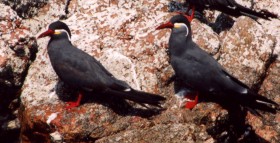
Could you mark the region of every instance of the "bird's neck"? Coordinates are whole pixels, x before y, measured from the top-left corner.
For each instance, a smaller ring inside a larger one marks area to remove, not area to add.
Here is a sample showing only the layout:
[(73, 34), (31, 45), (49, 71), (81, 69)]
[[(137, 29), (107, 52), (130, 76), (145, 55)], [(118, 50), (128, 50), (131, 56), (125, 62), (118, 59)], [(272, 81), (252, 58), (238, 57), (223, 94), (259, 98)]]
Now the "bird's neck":
[(61, 39), (51, 38), (49, 42), (47, 48), (49, 53), (50, 52), (60, 52), (58, 51), (64, 52), (62, 51), (66, 50), (72, 46), (66, 46), (69, 45), (73, 45), (70, 43), (72, 42), (67, 39)]
[(192, 43), (193, 42), (191, 36), (191, 34), (188, 34), (187, 36), (183, 33), (171, 33), (171, 35), (169, 41), (169, 54), (172, 55), (179, 55), (185, 52), (188, 48), (189, 43)]

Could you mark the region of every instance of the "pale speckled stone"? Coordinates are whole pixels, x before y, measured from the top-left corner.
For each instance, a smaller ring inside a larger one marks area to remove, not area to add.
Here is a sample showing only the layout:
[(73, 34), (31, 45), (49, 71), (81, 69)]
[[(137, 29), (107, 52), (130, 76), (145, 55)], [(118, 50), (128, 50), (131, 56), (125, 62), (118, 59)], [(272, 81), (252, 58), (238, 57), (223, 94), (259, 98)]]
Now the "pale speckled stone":
[(279, 8), (280, 4), (280, 1), (278, 0), (254, 0), (256, 2), (254, 6), (255, 9), (259, 10), (263, 9), (278, 15), (279, 18), (280, 14)]
[(19, 142), (17, 136), (20, 129), (19, 119), (15, 117), (17, 117), (17, 109), (19, 105), (19, 101), (15, 101), (19, 96), (20, 87), (22, 86), (26, 73), (30, 64), (35, 56), (36, 52), (36, 42), (30, 33), (28, 28), (22, 25), (22, 18), (18, 17), (16, 12), (12, 10), (12, 8), (1, 3), (0, 4), (0, 61), (0, 115), (0, 128), (1, 126), (0, 134), (1, 142)]
[(18, 15), (23, 18), (28, 18), (33, 16), (36, 15), (40, 7), (41, 7), (48, 1), (44, 0), (38, 0), (34, 1), (26, 0), (19, 0), (21, 1), (15, 0), (16, 1), (12, 0), (2, 0), (1, 2), (6, 4), (13, 8), (16, 12), (17, 10)]
[[(1, 37), (0, 46), (1, 46), (0, 51), (1, 62), (0, 69), (1, 74), (0, 80), (8, 84), (5, 86), (18, 86), (22, 85), (22, 80), (23, 74), (27, 69), (28, 66), (30, 62), (30, 58), (33, 53), (30, 52), (31, 47), (32, 49), (32, 44), (34, 44), (34, 40), (31, 39), (32, 36), (27, 28), (22, 25), (22, 19), (17, 16), (15, 11), (13, 11), (10, 7), (3, 5), (5, 4), (0, 4), (0, 8), (2, 8), (1, 12), (0, 13), (0, 32)], [(23, 54), (22, 55), (18, 55), (16, 51), (21, 50)], [(8, 75), (6, 74), (14, 76), (12, 78), (4, 75)], [(12, 71), (8, 71), (10, 67)], [(6, 72), (12, 72), (10, 73), (4, 73)]]
[[(147, 119), (132, 115), (120, 115), (104, 104), (92, 102), (87, 102), (70, 111), (65, 110), (65, 102), (60, 100), (54, 91), (58, 79), (51, 66), (46, 51), (48, 38), (38, 40), (39, 50), (37, 58), (30, 68), (24, 84), (21, 96), (22, 106), (25, 110), (20, 111), (22, 126), (30, 132), (22, 132), (23, 140), (32, 142), (34, 136), (39, 138), (43, 141), (50, 141), (51, 137), (55, 137), (66, 142), (89, 141), (97, 140), (97, 142), (119, 142), (152, 141), (169, 142), (173, 141), (184, 142), (214, 142), (213, 138), (207, 134), (206, 129), (211, 124), (219, 123), (219, 118), (226, 118), (229, 114), (213, 103), (199, 103), (192, 111), (180, 109), (171, 109), (175, 103), (174, 93), (171, 86), (167, 87), (161, 85), (172, 73), (166, 52), (170, 30), (155, 31), (155, 28), (164, 22), (168, 21), (172, 14), (166, 13), (169, 0), (141, 0), (137, 1), (121, 0), (110, 1), (106, 0), (97, 1), (79, 0), (71, 0), (69, 7), (69, 13), (65, 21), (69, 26), (72, 33), (72, 41), (74, 45), (91, 55), (96, 57), (104, 66), (118, 78), (126, 81), (134, 88), (154, 93), (160, 93), (168, 99), (163, 106), (168, 109), (161, 114)], [(222, 46), (220, 61), (230, 72), (250, 85), (258, 82), (259, 76), (265, 72), (264, 66), (273, 50), (273, 36), (267, 36), (266, 32), (255, 22), (248, 18), (241, 17), (225, 37), (218, 37), (209, 27), (194, 20), (193, 25), (194, 40), (205, 50), (213, 54), (220, 54), (219, 50)], [(46, 30), (48, 24), (58, 19), (59, 16), (64, 15), (64, 1), (54, 0), (45, 5), (34, 18), (25, 20), (23, 25), (33, 28), (29, 30), (34, 36)], [(202, 123), (198, 125), (193, 123), (203, 122), (199, 120), (206, 120), (206, 125)], [(253, 26), (242, 29), (244, 23)], [(253, 73), (258, 72), (257, 77), (246, 73)], [(242, 34), (248, 34), (250, 39), (246, 39)], [(56, 117), (48, 120), (54, 113)], [(262, 44), (268, 39), (268, 45)], [(227, 122), (226, 119), (220, 122)], [(236, 51), (233, 49), (242, 49)], [(138, 111), (129, 111), (133, 113)], [(113, 103), (118, 104), (115, 100)]]
[(125, 81), (135, 89), (136, 89), (140, 90), (139, 83), (139, 82), (136, 75), (136, 71), (135, 64), (127, 57), (118, 52), (114, 51), (112, 50), (114, 49), (109, 49), (103, 52), (105, 53), (100, 57), (101, 64), (108, 70), (117, 78), (121, 80)]
[[(196, 128), (195, 125), (191, 124), (187, 124), (177, 123), (179, 124), (161, 125), (156, 125), (146, 130), (128, 130), (114, 135), (107, 138), (103, 138), (97, 141), (97, 143), (104, 143), (125, 142), (171, 142), (190, 143), (194, 143), (202, 140), (196, 138), (196, 136), (191, 136), (195, 131), (196, 130), (202, 130), (201, 128), (199, 129), (193, 129)], [(205, 136), (203, 135), (202, 135), (200, 136)]]
[(64, 5), (65, 1), (57, 0), (50, 0), (47, 5), (45, 5), (41, 8), (39, 10), (36, 16), (32, 18), (24, 20), (23, 23), (24, 26), (29, 27), (30, 27), (30, 31), (32, 34), (33, 35), (37, 37), (39, 35), (37, 35), (40, 29), (42, 28), (46, 28), (48, 24), (49, 24), (54, 21), (59, 19), (60, 16), (65, 15), (64, 9)]
[[(280, 104), (280, 63), (279, 58), (278, 60), (271, 64), (267, 72), (267, 75), (263, 82), (263, 83), (260, 89), (260, 93), (273, 100), (277, 103)], [(261, 135), (267, 132), (266, 138), (267, 140), (267, 137), (272, 136), (274, 136), (275, 132), (279, 135), (272, 138), (276, 139), (274, 141), (276, 142), (280, 140), (279, 134), (280, 132), (280, 124), (279, 120), (280, 114), (278, 111), (275, 116), (266, 116), (265, 119), (268, 120), (268, 119), (273, 121), (275, 124), (272, 128), (270, 125), (270, 129), (266, 128), (263, 126), (261, 127), (262, 131), (258, 132), (259, 133), (263, 133), (259, 135)], [(254, 124), (252, 126), (256, 128)], [(271, 140), (270, 138), (269, 140)]]
[(264, 66), (268, 63), (274, 48), (275, 44), (273, 37), (266, 34), (261, 25), (260, 25), (253, 20), (249, 18), (241, 16), (243, 17), (239, 17), (233, 27), (228, 31), (226, 35), (222, 40), (221, 55), (219, 61), (226, 69), (236, 77), (248, 85), (251, 86), (258, 83), (262, 79), (260, 79), (263, 74), (265, 74), (266, 67)]
[(194, 42), (196, 42), (202, 49), (206, 51), (212, 55), (214, 55), (218, 53), (220, 46), (220, 42), (219, 35), (217, 34), (208, 26), (199, 22), (197, 21), (199, 20), (194, 19), (192, 22), (191, 27), (192, 25), (193, 38)]
[(235, 0), (237, 3), (243, 6), (250, 8), (252, 4), (251, 5), (251, 0)]
[[(167, 56), (161, 44), (167, 42), (169, 37), (167, 33), (163, 36), (158, 35), (159, 31), (155, 31), (156, 26), (160, 23), (165, 22), (165, 16), (169, 14), (160, 10), (164, 8), (164, 3), (157, 1), (146, 1), (128, 2), (125, 6), (121, 0), (109, 6), (107, 1), (100, 1), (93, 3), (95, 1), (74, 1), (70, 5), (70, 10), (69, 18), (63, 21), (68, 24), (72, 33), (71, 41), (80, 49), (95, 57), (111, 72), (118, 78), (130, 83), (133, 88), (154, 93), (163, 93), (162, 89), (159, 84), (160, 80), (157, 74), (161, 73), (160, 71), (169, 65), (167, 61)], [(58, 79), (51, 66), (46, 50), (47, 43), (50, 38), (38, 39), (39, 50), (36, 60), (30, 67), (23, 88), (21, 96), (21, 100), (25, 110), (19, 114), (24, 116), (22, 121), (23, 127), (34, 127), (33, 124), (42, 123), (50, 130), (54, 129), (59, 131), (64, 141), (72, 141), (78, 134), (83, 136), (79, 137), (84, 139), (84, 135), (89, 135), (90, 138), (99, 138), (119, 132), (131, 126), (137, 127), (142, 125), (147, 126), (151, 123), (146, 119), (140, 118), (141, 123), (129, 121), (135, 117), (127, 116), (120, 116), (115, 113), (109, 108), (101, 104), (94, 103), (86, 103), (77, 108), (72, 111), (65, 110), (65, 103), (59, 99), (54, 90), (57, 83)], [(25, 25), (34, 27), (31, 32), (35, 35), (37, 35), (45, 30), (50, 21), (54, 21), (61, 12), (56, 12), (56, 15), (50, 15), (58, 9), (55, 5), (61, 6), (59, 2), (50, 2), (48, 5), (44, 6), (38, 16), (26, 21)], [(28, 134), (23, 134), (25, 141), (33, 141)], [(53, 113), (58, 113), (56, 117), (49, 122), (46, 122)], [(47, 22), (33, 22), (36, 20), (44, 21), (47, 17)], [(156, 12), (147, 13), (149, 9)], [(36, 129), (31, 129), (30, 132), (36, 132)], [(157, 4), (154, 8), (152, 4)], [(49, 8), (47, 12), (43, 10)], [(45, 138), (46, 141), (51, 138)], [(45, 136), (50, 136), (50, 133)], [(41, 29), (36, 31), (34, 29)]]

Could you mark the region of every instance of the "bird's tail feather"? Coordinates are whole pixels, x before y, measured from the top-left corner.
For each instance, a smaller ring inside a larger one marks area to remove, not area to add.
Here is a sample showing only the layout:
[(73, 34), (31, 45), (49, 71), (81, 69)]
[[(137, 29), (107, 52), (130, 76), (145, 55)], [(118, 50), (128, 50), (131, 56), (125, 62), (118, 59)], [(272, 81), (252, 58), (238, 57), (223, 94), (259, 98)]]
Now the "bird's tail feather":
[(267, 98), (266, 97), (253, 92), (249, 92), (248, 96), (247, 94), (246, 97), (247, 99), (242, 100), (244, 101), (243, 104), (248, 108), (250, 112), (256, 115), (261, 115), (255, 110), (259, 110), (272, 113), (275, 114), (277, 110), (280, 110), (279, 105), (275, 102)]
[(262, 18), (268, 20), (270, 19), (268, 18), (279, 18), (278, 15), (272, 13), (268, 11), (264, 10), (259, 11), (259, 12), (248, 8), (236, 3), (235, 4), (237, 7), (242, 13), (243, 14), (250, 17), (255, 18)]
[(154, 94), (144, 92), (131, 89), (130, 91), (122, 91), (110, 90), (110, 89), (105, 92), (107, 93), (114, 96), (118, 96), (122, 98), (136, 102), (142, 105), (145, 104), (153, 105), (154, 106), (161, 107), (160, 105), (161, 101), (164, 101), (165, 99), (164, 97)]

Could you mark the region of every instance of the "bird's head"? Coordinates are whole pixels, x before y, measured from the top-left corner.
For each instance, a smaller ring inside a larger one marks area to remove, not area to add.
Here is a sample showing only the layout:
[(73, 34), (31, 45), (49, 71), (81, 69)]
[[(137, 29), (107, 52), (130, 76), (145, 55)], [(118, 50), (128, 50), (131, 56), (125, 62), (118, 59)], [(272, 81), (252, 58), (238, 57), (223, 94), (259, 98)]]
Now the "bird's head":
[(185, 32), (187, 37), (189, 34), (190, 36), (190, 29), (191, 31), (190, 22), (191, 21), (189, 17), (183, 14), (178, 14), (180, 15), (176, 15), (171, 18), (168, 22), (161, 25), (156, 28), (156, 30), (167, 28), (169, 28), (176, 31)]
[(56, 22), (51, 23), (48, 28), (48, 30), (42, 33), (38, 36), (38, 38), (42, 38), (47, 36), (51, 36), (60, 34), (64, 35), (66, 34), (68, 35), (68, 39), (72, 38), (71, 37), (71, 33), (69, 28), (64, 22), (58, 21), (54, 21)]
[(57, 40), (62, 39), (66, 40), (67, 39), (69, 41), (71, 41), (70, 36), (68, 33), (69, 32), (63, 29), (57, 29), (59, 30), (55, 30), (53, 34), (51, 36), (52, 39), (56, 39)]

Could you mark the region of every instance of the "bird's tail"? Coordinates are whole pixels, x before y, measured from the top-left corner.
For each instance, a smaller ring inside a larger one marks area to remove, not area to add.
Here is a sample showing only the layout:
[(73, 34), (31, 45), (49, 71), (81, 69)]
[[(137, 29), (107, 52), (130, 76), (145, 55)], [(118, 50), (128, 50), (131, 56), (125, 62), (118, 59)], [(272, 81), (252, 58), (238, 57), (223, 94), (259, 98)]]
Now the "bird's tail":
[(275, 102), (269, 99), (264, 96), (258, 94), (251, 91), (246, 96), (246, 98), (248, 98), (243, 100), (243, 105), (252, 113), (256, 115), (262, 116), (256, 111), (259, 110), (272, 113), (275, 114), (277, 110), (280, 110), (279, 105)]
[(254, 19), (261, 18), (268, 20), (270, 20), (270, 18), (279, 18), (278, 15), (272, 13), (266, 10), (256, 11), (243, 6), (239, 4), (235, 3), (235, 4), (237, 8), (238, 9), (239, 9), (241, 13)]
[(114, 96), (120, 96), (118, 97), (122, 98), (136, 102), (142, 105), (145, 104), (153, 105), (154, 106), (161, 107), (160, 104), (161, 102), (165, 100), (165, 98), (161, 96), (158, 95), (145, 92), (139, 91), (132, 89), (129, 91), (125, 91), (110, 90), (110, 89), (105, 92), (107, 93)]

